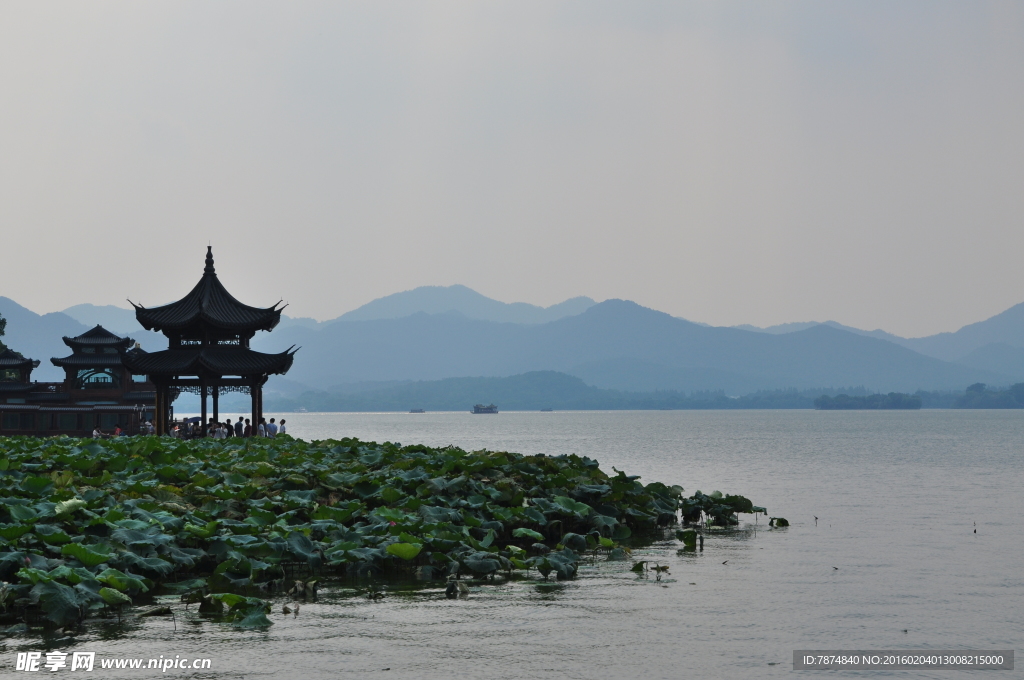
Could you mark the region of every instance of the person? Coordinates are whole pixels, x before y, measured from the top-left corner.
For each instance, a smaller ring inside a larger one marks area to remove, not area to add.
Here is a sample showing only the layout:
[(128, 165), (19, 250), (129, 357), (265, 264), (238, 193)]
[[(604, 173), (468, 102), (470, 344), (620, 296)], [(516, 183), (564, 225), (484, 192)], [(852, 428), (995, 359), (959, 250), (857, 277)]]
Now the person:
[(257, 433), (259, 437), (267, 437), (266, 422), (265, 418), (260, 418), (258, 425), (258, 429)]
[(146, 426), (146, 430), (147, 434), (152, 435), (154, 435), (156, 431), (155, 432), (155, 427), (152, 422), (153, 421), (147, 421)]
[(225, 425), (225, 438), (231, 437), (234, 433), (234, 429), (230, 418), (227, 418)]
[(243, 432), (243, 437), (252, 437), (252, 429), (250, 419), (246, 418), (244, 427)]
[(280, 421), (279, 429), (278, 430), (278, 434), (283, 435), (287, 433), (285, 422), (286, 424), (286, 422), (285, 418)]
[(268, 425), (266, 426), (267, 432), (267, 437), (275, 437), (278, 432), (278, 427), (275, 422), (275, 418), (271, 418)]
[(234, 426), (234, 432), (236, 437), (242, 437), (244, 432), (244, 427), (242, 418), (238, 418)]
[(113, 435), (117, 437), (123, 436), (124, 432), (120, 426), (116, 424)]
[(106, 436), (100, 429), (97, 425), (93, 431), (92, 436), (95, 438), (105, 438)]

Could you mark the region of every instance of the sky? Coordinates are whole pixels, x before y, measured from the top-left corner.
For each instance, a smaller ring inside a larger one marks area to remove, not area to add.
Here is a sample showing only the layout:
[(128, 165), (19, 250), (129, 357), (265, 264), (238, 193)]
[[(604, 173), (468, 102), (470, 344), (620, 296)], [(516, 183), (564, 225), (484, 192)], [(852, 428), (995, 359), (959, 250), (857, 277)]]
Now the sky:
[(375, 298), (422, 285), (464, 284), (495, 299), (549, 305), (577, 295), (628, 299), (687, 319), (721, 325), (827, 320), (914, 337), (958, 328), (1024, 301), (1020, 260), (1024, 242), (1024, 4), (1017, 2), (550, 2), (175, 2), (2, 2), (0, 16), (0, 294), (41, 313), (83, 303), (127, 305), (125, 298), (151, 306), (182, 297), (200, 277), (207, 244), (213, 245), (221, 280), (245, 303), (263, 306), (285, 299), (289, 315), (331, 319)]

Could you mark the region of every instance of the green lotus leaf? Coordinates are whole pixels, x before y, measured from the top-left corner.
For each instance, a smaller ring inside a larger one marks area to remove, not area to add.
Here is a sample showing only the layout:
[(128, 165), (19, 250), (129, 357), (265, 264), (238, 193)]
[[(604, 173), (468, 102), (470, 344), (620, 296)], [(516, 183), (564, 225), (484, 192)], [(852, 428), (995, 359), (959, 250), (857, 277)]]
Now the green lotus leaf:
[(79, 543), (70, 543), (62, 546), (61, 554), (75, 558), (85, 566), (91, 568), (110, 560), (112, 555), (102, 552), (93, 550)]
[(34, 585), (29, 595), (31, 601), (39, 603), (48, 620), (60, 627), (72, 624), (80, 620), (84, 615), (75, 590), (68, 586), (54, 581), (42, 581)]
[(422, 551), (422, 545), (417, 543), (406, 543), (393, 543), (387, 546), (386, 552), (407, 561), (415, 558)]
[(98, 592), (99, 594), (107, 604), (112, 605), (131, 604), (132, 602), (131, 598), (117, 590), (107, 587), (101, 587)]
[(71, 541), (71, 537), (60, 527), (55, 525), (36, 524), (34, 528), (34, 533), (45, 543), (56, 545), (67, 543)]
[(8, 510), (13, 519), (20, 521), (28, 521), (36, 519), (38, 517), (38, 513), (30, 507), (23, 505), (10, 505)]
[(75, 498), (57, 503), (54, 511), (56, 516), (60, 517), (65, 515), (69, 515), (77, 510), (87, 507), (87, 502), (78, 498)]
[(536, 541), (543, 541), (545, 538), (543, 534), (532, 529), (524, 527), (513, 529), (513, 537), (520, 538), (530, 538)]
[(0, 537), (11, 542), (17, 541), (20, 537), (32, 531), (32, 525), (16, 524), (0, 524)]
[(121, 571), (112, 568), (108, 568), (96, 576), (96, 580), (106, 584), (122, 592), (147, 592), (149, 589), (143, 581), (137, 578), (129, 576)]
[(20, 486), (23, 491), (36, 496), (42, 496), (48, 494), (54, 485), (53, 480), (47, 477), (42, 477), (29, 475), (23, 479)]

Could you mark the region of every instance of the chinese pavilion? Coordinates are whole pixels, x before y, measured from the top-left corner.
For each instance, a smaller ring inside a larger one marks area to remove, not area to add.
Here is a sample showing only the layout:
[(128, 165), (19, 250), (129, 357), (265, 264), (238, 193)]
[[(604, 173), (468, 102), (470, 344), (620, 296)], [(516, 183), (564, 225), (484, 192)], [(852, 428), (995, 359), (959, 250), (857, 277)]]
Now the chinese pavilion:
[(75, 338), (62, 337), (63, 342), (72, 349), (72, 355), (62, 358), (51, 358), (51, 364), (66, 370), (66, 384), (77, 390), (94, 389), (121, 389), (131, 383), (131, 375), (123, 365), (122, 357), (134, 341), (130, 338), (117, 336), (99, 325)]
[(5, 348), (0, 354), (0, 395), (9, 398), (17, 398), (33, 390), (30, 378), (32, 370), (39, 366), (40, 361), (27, 358), (9, 348)]
[(0, 353), (0, 435), (22, 435), (51, 436), (56, 435), (89, 436), (96, 428), (107, 434), (119, 426), (125, 433), (136, 434), (151, 408), (155, 392), (144, 376), (133, 375), (123, 366), (122, 359), (132, 339), (119, 337), (98, 326), (78, 337), (62, 339), (74, 352), (68, 357), (50, 359), (53, 364), (65, 369), (66, 378), (63, 383), (31, 382), (31, 372), (41, 363), (8, 349)]
[(133, 350), (126, 352), (123, 363), (133, 373), (147, 375), (156, 388), (155, 426), (158, 435), (168, 433), (170, 421), (170, 405), (182, 390), (200, 395), (203, 433), (207, 425), (207, 396), (212, 396), (213, 420), (219, 420), (218, 395), (224, 392), (242, 392), (251, 395), (253, 429), (262, 417), (262, 388), (270, 374), (285, 374), (291, 367), (295, 350), (291, 348), (279, 354), (267, 354), (251, 350), (248, 344), (257, 331), (270, 331), (279, 323), (282, 307), (257, 308), (240, 303), (222, 285), (215, 272), (212, 248), (208, 248), (203, 276), (193, 289), (180, 301), (149, 309), (134, 303), (137, 321), (146, 329), (160, 331), (168, 338), (168, 349), (149, 353)]

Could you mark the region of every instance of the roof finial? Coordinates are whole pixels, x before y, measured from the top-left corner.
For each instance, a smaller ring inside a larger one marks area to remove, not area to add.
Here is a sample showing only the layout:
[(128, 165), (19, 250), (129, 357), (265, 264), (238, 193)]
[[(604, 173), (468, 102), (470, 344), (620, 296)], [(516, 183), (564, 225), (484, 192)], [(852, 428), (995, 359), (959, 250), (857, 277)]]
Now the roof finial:
[(212, 252), (212, 246), (208, 246), (208, 251), (206, 256), (204, 274), (215, 274), (214, 263)]

